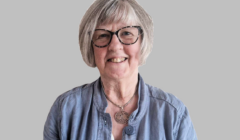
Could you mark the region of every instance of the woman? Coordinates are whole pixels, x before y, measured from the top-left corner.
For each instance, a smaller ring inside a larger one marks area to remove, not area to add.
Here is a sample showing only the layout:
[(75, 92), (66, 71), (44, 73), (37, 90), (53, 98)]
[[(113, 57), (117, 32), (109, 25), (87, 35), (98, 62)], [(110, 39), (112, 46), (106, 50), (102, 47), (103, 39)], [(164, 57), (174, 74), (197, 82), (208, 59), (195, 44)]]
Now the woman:
[(86, 12), (80, 24), (79, 40), (82, 56), (87, 65), (91, 67), (97, 67), (100, 73), (100, 78), (92, 83), (77, 87), (59, 96), (53, 105), (48, 116), (44, 129), (44, 139), (47, 140), (86, 140), (108, 140), (112, 139), (119, 140), (123, 139), (126, 140), (165, 140), (193, 140), (197, 139), (194, 129), (187, 110), (183, 103), (171, 94), (166, 93), (159, 89), (146, 84), (138, 73), (138, 67), (144, 63), (151, 50), (152, 45), (153, 27), (151, 18), (135, 0), (96, 0)]

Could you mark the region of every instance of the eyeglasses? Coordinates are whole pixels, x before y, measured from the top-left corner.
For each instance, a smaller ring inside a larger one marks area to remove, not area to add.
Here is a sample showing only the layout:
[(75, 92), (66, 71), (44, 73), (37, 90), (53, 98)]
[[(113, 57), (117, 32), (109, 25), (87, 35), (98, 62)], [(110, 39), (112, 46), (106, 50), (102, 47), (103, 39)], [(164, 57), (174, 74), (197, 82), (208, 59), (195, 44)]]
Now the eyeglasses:
[(102, 48), (107, 46), (111, 43), (112, 37), (115, 33), (121, 43), (125, 45), (131, 45), (137, 42), (137, 41), (139, 37), (143, 32), (140, 26), (127, 26), (120, 29), (115, 32), (112, 32), (108, 30), (102, 29), (95, 29), (92, 39), (92, 43), (97, 47)]

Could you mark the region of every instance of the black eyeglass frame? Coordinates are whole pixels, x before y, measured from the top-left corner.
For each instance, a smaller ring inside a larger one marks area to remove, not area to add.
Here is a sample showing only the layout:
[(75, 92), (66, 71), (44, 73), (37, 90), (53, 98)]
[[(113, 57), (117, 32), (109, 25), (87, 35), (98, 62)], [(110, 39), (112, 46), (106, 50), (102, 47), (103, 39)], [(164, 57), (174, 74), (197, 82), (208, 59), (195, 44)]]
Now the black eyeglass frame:
[[(130, 45), (135, 44), (138, 40), (139, 36), (143, 34), (143, 32), (140, 26), (127, 26), (125, 27), (124, 27), (114, 32), (104, 29), (95, 29), (95, 31), (99, 30), (103, 30), (109, 32), (111, 36), (111, 37), (108, 44), (103, 46), (99, 46), (95, 44), (94, 44), (93, 40), (91, 40), (92, 44), (97, 47), (99, 48), (103, 48), (108, 46), (111, 42), (112, 38), (114, 34), (116, 35), (119, 41), (120, 42), (125, 45)], [(129, 44), (127, 43), (123, 43), (119, 37), (118, 34), (119, 31), (126, 28), (131, 28), (129, 27), (134, 27), (138, 29), (139, 30), (138, 35), (138, 36), (135, 42)]]

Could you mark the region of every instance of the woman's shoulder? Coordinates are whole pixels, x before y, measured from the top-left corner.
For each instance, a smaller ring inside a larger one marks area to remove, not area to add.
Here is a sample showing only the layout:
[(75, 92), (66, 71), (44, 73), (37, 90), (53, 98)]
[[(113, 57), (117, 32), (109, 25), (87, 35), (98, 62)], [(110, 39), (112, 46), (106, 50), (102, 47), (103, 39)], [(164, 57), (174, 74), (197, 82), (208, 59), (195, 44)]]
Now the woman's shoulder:
[(156, 87), (146, 84), (149, 90), (149, 95), (151, 99), (152, 97), (154, 101), (158, 103), (163, 103), (167, 104), (171, 106), (178, 111), (183, 111), (185, 108), (185, 104), (184, 106), (183, 102), (174, 95), (170, 93), (164, 91), (157, 87)]
[[(196, 137), (196, 133), (193, 127), (189, 113), (187, 108), (183, 103), (182, 101), (172, 94), (164, 91), (156, 87), (151, 86), (147, 85), (149, 91), (150, 101), (149, 112), (152, 112), (148, 114), (152, 114), (163, 119), (159, 119), (163, 125), (164, 124), (168, 123), (169, 124), (165, 126), (169, 126), (172, 125), (171, 130), (172, 128), (173, 133), (177, 139), (197, 139)], [(165, 128), (171, 131), (169, 127)]]
[(90, 89), (91, 91), (93, 87), (95, 82), (97, 81), (94, 81), (94, 82), (86, 84), (84, 84), (80, 86), (75, 87), (61, 94), (57, 97), (57, 100), (61, 102), (64, 100), (68, 100), (69, 101), (78, 99), (78, 101), (80, 101), (79, 99), (83, 98), (87, 98), (84, 96), (92, 96), (92, 94), (91, 93), (93, 92), (88, 92)]

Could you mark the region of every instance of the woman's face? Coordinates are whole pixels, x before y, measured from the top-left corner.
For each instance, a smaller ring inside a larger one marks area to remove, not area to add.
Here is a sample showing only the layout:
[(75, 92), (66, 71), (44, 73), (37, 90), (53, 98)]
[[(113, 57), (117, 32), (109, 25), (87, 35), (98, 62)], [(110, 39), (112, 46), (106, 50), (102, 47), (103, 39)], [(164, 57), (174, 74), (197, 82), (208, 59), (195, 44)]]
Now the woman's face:
[[(129, 45), (125, 45), (120, 42), (116, 35), (113, 35), (112, 38), (111, 42), (107, 47), (99, 48), (94, 45), (93, 44), (95, 60), (98, 70), (99, 68), (100, 75), (106, 78), (115, 79), (120, 79), (128, 77), (130, 77), (135, 74), (138, 74), (138, 68), (139, 64), (140, 52), (141, 39), (140, 36), (138, 40), (135, 44)], [(117, 24), (113, 24), (101, 25), (96, 28), (97, 29), (105, 29), (114, 32), (124, 27), (129, 26), (133, 26), (131, 25), (127, 25), (123, 23), (119, 23)]]

